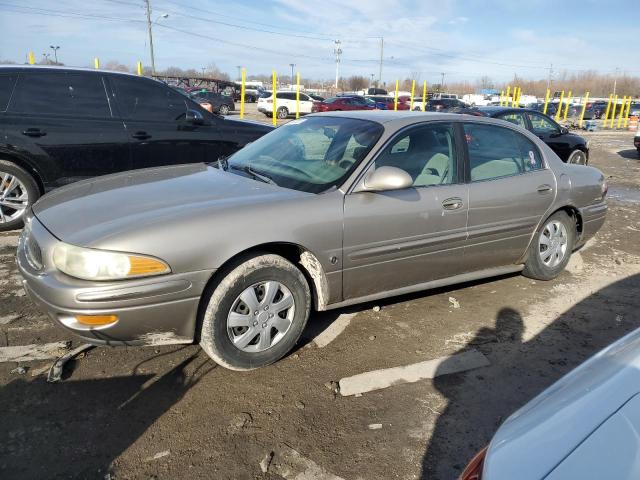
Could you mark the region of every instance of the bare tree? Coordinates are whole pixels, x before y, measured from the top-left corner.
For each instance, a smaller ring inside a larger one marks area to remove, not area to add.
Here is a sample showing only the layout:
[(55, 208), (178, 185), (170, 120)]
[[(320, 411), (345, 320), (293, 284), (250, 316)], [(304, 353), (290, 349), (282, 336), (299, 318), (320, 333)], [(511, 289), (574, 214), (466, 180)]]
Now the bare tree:
[(351, 91), (357, 91), (365, 89), (368, 85), (368, 80), (364, 76), (356, 75), (348, 78), (348, 86)]

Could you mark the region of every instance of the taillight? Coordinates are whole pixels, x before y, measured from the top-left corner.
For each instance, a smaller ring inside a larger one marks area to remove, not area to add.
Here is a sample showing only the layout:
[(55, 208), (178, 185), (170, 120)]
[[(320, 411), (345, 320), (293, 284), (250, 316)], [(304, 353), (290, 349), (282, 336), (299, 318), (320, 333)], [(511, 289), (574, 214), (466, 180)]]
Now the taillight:
[(487, 451), (488, 446), (484, 448), (472, 458), (459, 478), (459, 480), (482, 480), (482, 472)]

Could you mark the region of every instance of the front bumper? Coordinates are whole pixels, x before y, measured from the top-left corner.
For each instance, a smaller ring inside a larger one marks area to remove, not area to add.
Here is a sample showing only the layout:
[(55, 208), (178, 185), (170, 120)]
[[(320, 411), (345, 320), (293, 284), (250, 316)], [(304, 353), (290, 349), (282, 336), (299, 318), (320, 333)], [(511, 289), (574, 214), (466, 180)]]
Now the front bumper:
[[(55, 322), (90, 343), (105, 345), (149, 345), (193, 343), (200, 297), (213, 271), (203, 271), (170, 274), (162, 276), (131, 280), (108, 282), (92, 282), (72, 278), (60, 272), (52, 265), (51, 254), (53, 247), (58, 241), (36, 218), (28, 215), (29, 228), (25, 228), (18, 244), (17, 263), (27, 295)], [(79, 323), (75, 315), (117, 315), (118, 321), (104, 326), (90, 326)], [(27, 235), (36, 242), (41, 251), (42, 267), (37, 269), (27, 257), (26, 247)]]

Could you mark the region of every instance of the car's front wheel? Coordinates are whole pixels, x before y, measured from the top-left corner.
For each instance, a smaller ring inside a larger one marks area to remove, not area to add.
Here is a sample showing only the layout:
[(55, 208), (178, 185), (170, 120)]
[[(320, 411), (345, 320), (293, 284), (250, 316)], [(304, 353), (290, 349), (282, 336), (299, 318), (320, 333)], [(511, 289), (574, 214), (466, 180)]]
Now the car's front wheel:
[(564, 212), (560, 211), (554, 214), (544, 221), (536, 233), (530, 246), (527, 259), (523, 273), (526, 277), (542, 280), (550, 280), (558, 276), (568, 263), (572, 252), (575, 241), (576, 230), (574, 220)]
[(23, 169), (11, 162), (0, 159), (0, 231), (6, 231), (20, 228), (23, 224), (23, 217), (28, 207), (32, 205), (40, 196), (40, 192), (36, 183), (33, 177)]
[(219, 108), (219, 113), (222, 115), (226, 115), (229, 113), (230, 109), (228, 105), (224, 104), (222, 104)]
[(277, 109), (277, 118), (281, 119), (285, 119), (287, 118), (289, 113), (287, 108), (285, 107), (281, 107)]
[(587, 158), (586, 153), (581, 150), (577, 149), (572, 152), (568, 158), (568, 159), (567, 163), (581, 165), (586, 165), (587, 163)]
[(309, 286), (302, 272), (286, 259), (272, 253), (250, 258), (228, 272), (213, 290), (205, 294), (206, 308), (203, 313), (199, 344), (213, 360), (220, 365), (233, 370), (250, 370), (274, 363), (288, 353), (298, 341), (306, 324), (310, 312), (311, 298)]

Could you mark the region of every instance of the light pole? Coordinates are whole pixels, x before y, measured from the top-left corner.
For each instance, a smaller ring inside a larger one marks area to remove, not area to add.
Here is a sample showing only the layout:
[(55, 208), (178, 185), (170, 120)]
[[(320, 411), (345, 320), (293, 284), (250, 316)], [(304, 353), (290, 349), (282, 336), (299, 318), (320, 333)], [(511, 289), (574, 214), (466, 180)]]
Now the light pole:
[(342, 53), (343, 53), (341, 47), (340, 49), (341, 41), (339, 40), (335, 40), (334, 42), (335, 44), (334, 53), (336, 57), (336, 73), (335, 86), (336, 90), (338, 88), (339, 76), (339, 71), (340, 57)]
[(370, 78), (370, 83), (369, 87), (371, 88), (373, 86), (374, 78), (375, 74), (371, 73), (373, 74), (370, 74), (371, 80)]
[(441, 92), (444, 92), (444, 84), (445, 72), (441, 72)]
[(50, 54), (46, 53), (43, 53), (43, 62), (45, 65), (49, 64), (49, 60)]
[(148, 29), (149, 40), (151, 61), (152, 73), (154, 76), (156, 72), (155, 65), (154, 49), (153, 45), (152, 24), (158, 22), (162, 18), (168, 18), (169, 15), (166, 13), (162, 14), (156, 18), (156, 20), (152, 22), (151, 19), (151, 11), (150, 0), (145, 0), (147, 17)]
[(297, 65), (293, 63), (290, 63), (291, 71), (291, 85), (295, 84), (294, 83), (294, 67)]
[(238, 71), (238, 80), (241, 80), (241, 75), (242, 77), (241, 71), (242, 67), (241, 65), (237, 65), (236, 67)]
[(617, 80), (619, 69), (618, 67), (615, 68), (614, 77), (613, 94), (612, 94), (615, 98), (617, 85)]
[(55, 63), (57, 66), (58, 62), (57, 55), (57, 50), (61, 47), (59, 46), (55, 46), (51, 45), (50, 47), (54, 52)]

